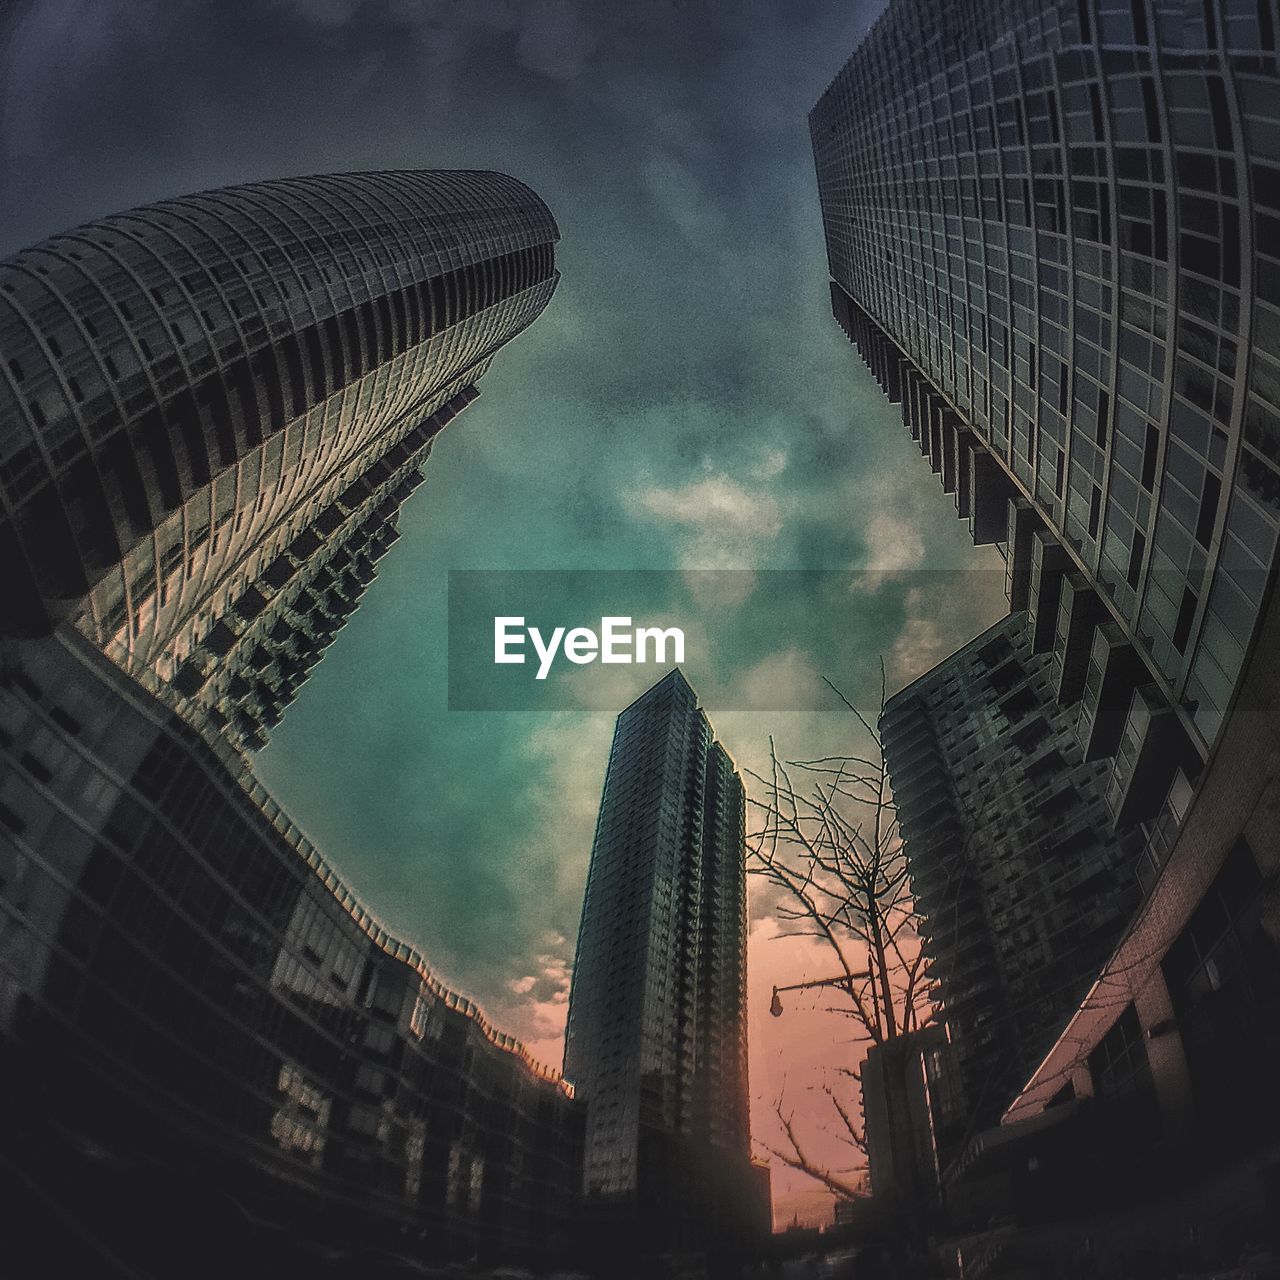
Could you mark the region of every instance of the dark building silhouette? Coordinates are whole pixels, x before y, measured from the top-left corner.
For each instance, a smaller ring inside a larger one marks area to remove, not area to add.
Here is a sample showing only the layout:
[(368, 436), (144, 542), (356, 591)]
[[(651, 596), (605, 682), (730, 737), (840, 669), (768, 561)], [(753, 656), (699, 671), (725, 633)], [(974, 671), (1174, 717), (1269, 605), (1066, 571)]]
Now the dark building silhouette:
[(156, 203), (79, 227), (0, 262), (0, 413), (10, 430), (0, 449), (0, 585), (12, 629), (36, 635), (65, 619), (132, 672), (151, 670), (194, 700), (238, 745), (256, 748), (359, 599), (396, 532), (398, 507), (419, 482), (434, 436), (477, 395), (476, 384), (501, 346), (536, 319), (555, 287), (555, 223), (542, 201), (518, 181), (496, 173), (410, 171), (332, 175), (247, 184)]
[(597, 1223), (634, 1233), (648, 1251), (739, 1251), (758, 1222), (761, 1178), (750, 1165), (745, 994), (746, 960), (745, 795), (741, 781), (680, 670), (673, 670), (619, 715), (608, 766), (586, 887), (570, 1000), (564, 1071), (588, 1106), (584, 1186)]
[[(1004, 1242), (1007, 1258), (1035, 1271), (1050, 1261), (1084, 1275), (1113, 1264), (1158, 1274), (1236, 1263), (1243, 1239), (1264, 1240), (1280, 1219), (1280, 1126), (1265, 1063), (1274, 1064), (1280, 997), (1274, 857), (1280, 841), (1276, 794), (1275, 550), (1280, 511), (1280, 150), (1280, 75), (1275, 4), (896, 0), (825, 92), (809, 117), (832, 277), (831, 306), (977, 541), (1003, 553), (1012, 620), (1049, 677), (1026, 714), (1073, 726), (1086, 767), (1097, 767), (1116, 832), (1138, 832), (1136, 878), (1144, 896), (1115, 948), (994, 1129), (977, 1132), (944, 1176), (949, 1204), (973, 1226), (998, 1215), (1042, 1223), (1036, 1241)], [(972, 763), (998, 794), (1009, 780), (1010, 754), (990, 752)], [(937, 867), (960, 859), (960, 836), (920, 864), (922, 902)], [(948, 1022), (974, 1036), (979, 1024), (943, 982)], [(1004, 696), (979, 673), (975, 714), (997, 716)], [(959, 768), (941, 753), (937, 796), (955, 795)], [(1110, 1226), (1097, 1234), (1070, 1215), (1096, 1216), (1105, 1205)], [(1063, 780), (1083, 769), (1063, 751)], [(1099, 875), (1118, 870), (1115, 858), (1099, 858)], [(1019, 749), (1014, 777), (1034, 762)]]
[(583, 1113), (570, 1087), (438, 980), (414, 949), (388, 935), (254, 779), (247, 762), (368, 586), (437, 433), (469, 403), (496, 350), (535, 319), (555, 288), (555, 221), (532, 191), (500, 174), (407, 172), (340, 175), (252, 184), (159, 203), (81, 227), (0, 263), (0, 596), (0, 1026), (6, 1198), (48, 1257), (95, 1275), (106, 1259), (139, 1274), (223, 1274), (252, 1256), (283, 1274), (366, 1274), (467, 1258), (553, 1264), (573, 1247), (581, 1182)]
[[(68, 1169), (94, 1187), (89, 1147), (143, 1204), (110, 1215), (93, 1200), (75, 1210), (126, 1259), (154, 1233), (226, 1234), (231, 1257), (248, 1246), (246, 1222), (259, 1218), (353, 1254), (376, 1249), (438, 1260), (482, 1256), (547, 1261), (564, 1255), (574, 1241), (583, 1120), (568, 1088), (439, 981), (416, 951), (387, 934), (217, 735), (189, 725), (170, 690), (149, 694), (72, 631), (45, 640), (6, 642), (0, 782), (0, 1024), (5, 1072), (6, 1154), (55, 1191)], [(187, 1206), (168, 1228), (139, 1215), (153, 1182), (164, 1182)]]
[(998, 1128), (976, 1134), (950, 1172), (947, 1195), (961, 1224), (985, 1223), (992, 1214), (1038, 1224), (1038, 1256), (1072, 1260), (1083, 1270), (1079, 1246), (1103, 1213), (1110, 1226), (1095, 1242), (1094, 1259), (1172, 1272), (1192, 1265), (1233, 1266), (1245, 1253), (1280, 1247), (1280, 1116), (1273, 1071), (1280, 1048), (1280, 907), (1276, 889), (1280, 843), (1280, 613), (1271, 594), (1261, 635), (1247, 662), (1239, 697), (1141, 908), (1063, 1031), (1009, 1105)]
[[(879, 1209), (899, 1214), (919, 1229), (934, 1210), (939, 1196), (939, 1153), (938, 1130), (951, 1119), (950, 1098), (940, 1093), (937, 1073), (930, 1068), (947, 1054), (945, 1029), (935, 1024), (870, 1046), (860, 1068), (862, 1101), (870, 1194)], [(850, 1213), (836, 1202), (836, 1225)]]

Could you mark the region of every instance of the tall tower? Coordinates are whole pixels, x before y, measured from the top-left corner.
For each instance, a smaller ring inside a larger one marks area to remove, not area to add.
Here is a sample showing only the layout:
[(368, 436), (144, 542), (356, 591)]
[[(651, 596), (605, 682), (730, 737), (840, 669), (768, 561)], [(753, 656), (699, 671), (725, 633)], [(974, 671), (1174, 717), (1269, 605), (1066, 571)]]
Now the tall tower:
[(931, 0), (895, 0), (811, 111), (810, 120), (837, 318), (869, 362), (978, 541), (1005, 548), (1012, 609), (1027, 611), (1036, 652), (1053, 652), (1060, 701), (1076, 707), (1090, 756), (1114, 759), (1109, 798), (1125, 819), (1147, 820), (1195, 775), (1222, 728), (1257, 622), (1280, 529), (1280, 367), (1274, 355), (1280, 312), (1273, 228), (1280, 213), (1280, 175), (1268, 141), (1278, 122), (1274, 32), (1208, 5), (1091, 5), (1069, 0), (1014, 0), (994, 5)]
[(477, 395), (476, 384), (499, 348), (535, 320), (555, 289), (556, 224), (543, 202), (521, 182), (497, 173), (410, 171), (334, 175), (252, 183), (160, 202), (81, 226), (0, 262), (0, 421), (0, 587), (14, 631), (37, 635), (67, 620), (130, 672), (169, 681), (238, 746), (256, 748), (356, 603), (396, 533), (398, 506), (417, 485), (434, 436)]
[(1005, 618), (889, 699), (879, 725), (917, 906), (925, 920), (922, 932), (934, 993), (950, 1015), (950, 1055), (972, 1114), (980, 1123), (991, 1124), (1048, 1051), (1115, 945), (1138, 903), (1139, 887), (1134, 871), (1141, 840), (1135, 829), (1116, 831), (1104, 799), (1109, 764), (1084, 760), (1070, 709), (1053, 699), (1051, 656), (1033, 653), (1023, 619), (1017, 614)]
[[(1195, 922), (1219, 911), (1208, 873), (1241, 887), (1233, 909), (1242, 916), (1276, 842), (1270, 830), (1247, 838), (1262, 855), (1255, 866), (1241, 827), (1274, 772), (1274, 742), (1241, 688), (1268, 689), (1264, 620), (1272, 612), (1280, 509), (1280, 168), (1274, 141), (1280, 113), (1274, 7), (1044, 0), (894, 0), (809, 113), (835, 314), (976, 540), (1003, 553), (1011, 618), (889, 702), (881, 723), (917, 901), (930, 919), (930, 956), (965, 1075), (994, 1083), (1002, 1107), (1029, 1055), (1048, 1053), (1033, 1077), (1038, 1105), (1083, 1088), (1107, 1096), (1110, 1062), (1125, 1062), (1131, 1078), (1178, 1060), (1169, 1010), (1184, 1000), (1193, 1045), (1197, 989), (1178, 990), (1177, 947), (1194, 950)], [(1115, 911), (1136, 886), (1145, 897), (1095, 983), (1118, 927)], [(1163, 1102), (1174, 1115), (1186, 1079), (1166, 1069)], [(1272, 1018), (1251, 1010), (1245, 1044)], [(1215, 1095), (1253, 1098), (1216, 1076)], [(1239, 787), (1215, 812), (1212, 796)]]
[(605, 782), (584, 901), (571, 993), (564, 1070), (589, 1106), (584, 1188), (599, 1206), (611, 1206), (646, 1232), (647, 1241), (715, 1247), (740, 1231), (749, 1159), (745, 994), (745, 793), (741, 782), (683, 674), (674, 669), (618, 716)]
[(221, 1274), (263, 1247), (259, 1224), (272, 1222), (281, 1273), (297, 1274), (316, 1244), (368, 1272), (407, 1252), (432, 1266), (466, 1258), (551, 1265), (565, 1256), (577, 1224), (582, 1114), (567, 1086), (438, 979), (414, 947), (389, 934), (260, 786), (249, 758), (371, 580), (438, 432), (471, 401), (494, 353), (536, 317), (555, 288), (555, 221), (532, 191), (500, 174), (410, 172), (338, 175), (252, 184), (159, 203), (79, 228), (0, 263), (0, 1062), (5, 1194), (17, 1193), (15, 1217), (62, 1270)]

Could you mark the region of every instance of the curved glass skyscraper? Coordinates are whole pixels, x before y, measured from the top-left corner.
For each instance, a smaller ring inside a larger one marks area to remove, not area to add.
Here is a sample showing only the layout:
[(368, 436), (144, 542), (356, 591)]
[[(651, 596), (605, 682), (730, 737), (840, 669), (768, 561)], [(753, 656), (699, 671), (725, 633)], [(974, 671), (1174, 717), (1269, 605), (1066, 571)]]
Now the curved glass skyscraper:
[(157, 203), (70, 231), (0, 263), (0, 1128), (0, 1194), (63, 1268), (99, 1274), (107, 1256), (132, 1274), (225, 1274), (250, 1256), (282, 1274), (299, 1274), (311, 1245), (367, 1275), (391, 1253), (420, 1262), (483, 1257), (539, 1262), (562, 1255), (571, 1236), (581, 1176), (581, 1115), (569, 1088), (436, 978), (416, 951), (389, 935), (255, 781), (247, 762), (368, 584), (439, 430), (468, 403), (496, 350), (535, 319), (554, 291), (556, 224), (542, 202), (518, 181), (495, 173), (398, 171), (255, 183)]
[(537, 317), (554, 290), (556, 225), (542, 200), (513, 178), (494, 173), (422, 171), (333, 175), (255, 183), (164, 201), (70, 230), (0, 263), (0, 422), (0, 590), (17, 630), (35, 634), (67, 619), (132, 673), (149, 670), (205, 705), (236, 742), (257, 747), (373, 574), (373, 562), (393, 538), (397, 506), (416, 484), (433, 436), (470, 398), (495, 352)]

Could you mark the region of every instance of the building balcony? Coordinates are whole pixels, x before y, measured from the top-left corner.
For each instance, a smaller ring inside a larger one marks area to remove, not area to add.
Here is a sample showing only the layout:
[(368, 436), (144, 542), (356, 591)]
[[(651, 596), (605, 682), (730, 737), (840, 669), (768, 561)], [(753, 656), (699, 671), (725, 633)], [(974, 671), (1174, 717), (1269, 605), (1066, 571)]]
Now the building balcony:
[(937, 821), (902, 831), (902, 837), (906, 853), (912, 865), (914, 875), (926, 881), (935, 868), (951, 866), (957, 851), (963, 847), (963, 834), (953, 815), (945, 815)]
[(903, 371), (902, 417), (912, 440), (919, 442), (922, 438), (925, 413), (923, 402), (928, 385), (913, 365), (907, 364)]
[(1147, 838), (1136, 864), (1136, 875), (1144, 895), (1149, 894), (1169, 857), (1194, 793), (1194, 786), (1180, 767), (1175, 772), (1168, 792), (1158, 812), (1147, 829)]
[(945, 792), (948, 773), (939, 755), (932, 754), (917, 760), (909, 770), (900, 770), (891, 777), (895, 802), (900, 810), (924, 808), (940, 789)]
[(1119, 742), (1133, 690), (1145, 680), (1145, 666), (1117, 623), (1105, 620), (1094, 629), (1088, 669), (1086, 673), (1077, 726), (1077, 736), (1087, 762), (1113, 756)]
[(1052, 650), (1055, 638), (1062, 579), (1069, 566), (1067, 553), (1047, 529), (1033, 531), (1031, 575), (1028, 603), (1028, 625), (1033, 653), (1043, 653)]
[(967, 472), (969, 495), (968, 519), (971, 538), (976, 546), (1003, 542), (1007, 535), (1007, 505), (1016, 492), (1008, 476), (992, 454), (986, 448), (975, 441), (968, 445), (969, 462)]
[(903, 829), (903, 837), (913, 851), (918, 850), (927, 855), (933, 855), (939, 848), (959, 840), (961, 832), (954, 810), (948, 801), (940, 801), (926, 813), (912, 820), (907, 828)]
[(930, 444), (930, 424), (936, 400), (936, 396), (926, 381), (914, 371), (911, 383), (913, 398), (911, 414), (911, 437), (916, 442), (922, 456), (928, 456)]
[(993, 984), (971, 981), (952, 984), (943, 998), (947, 1013), (954, 1015), (976, 1002), (991, 999), (993, 994)]
[(941, 756), (935, 744), (930, 743), (927, 748), (905, 761), (895, 759), (889, 776), (895, 798), (900, 807), (911, 807), (914, 797), (925, 791), (937, 780), (946, 778), (947, 772)]
[(1043, 522), (1031, 504), (1019, 495), (1009, 502), (1007, 510), (1006, 555), (1006, 573), (1005, 592), (1012, 612), (1027, 609), (1030, 592), (1032, 559), (1032, 534), (1043, 526)]
[(927, 710), (923, 701), (917, 694), (898, 694), (888, 700), (881, 714), (879, 721), (881, 732), (884, 736), (912, 722), (928, 722)]
[(851, 300), (840, 286), (833, 279), (830, 283), (830, 291), (832, 314), (840, 328), (851, 342), (855, 341), (854, 334), (854, 325)]
[(1198, 772), (1199, 761), (1174, 711), (1164, 700), (1157, 686), (1152, 682), (1134, 689), (1115, 757), (1115, 764), (1108, 787), (1106, 799), (1117, 830), (1153, 819), (1170, 792), (1176, 770), (1181, 768), (1190, 775)]
[(969, 887), (964, 883), (954, 886), (944, 881), (939, 883), (929, 892), (918, 892), (914, 880), (912, 885), (915, 904), (921, 913), (930, 920), (942, 923), (942, 916), (946, 914), (945, 927), (950, 930), (969, 925), (979, 925), (983, 923), (981, 905)]
[(924, 891), (958, 881), (963, 871), (964, 864), (955, 858), (930, 856), (944, 846), (938, 844), (922, 857), (914, 846), (908, 849), (911, 881), (916, 888)]
[(1098, 624), (1106, 618), (1105, 607), (1083, 573), (1073, 572), (1064, 575), (1060, 583), (1058, 612), (1054, 644), (1054, 660), (1058, 675), (1056, 697), (1060, 704), (1069, 705), (1080, 699), (1088, 671), (1094, 633)]
[(948, 494), (955, 493), (957, 488), (956, 441), (957, 433), (964, 430), (963, 421), (949, 408), (944, 407), (941, 417), (940, 434), (940, 451), (939, 464), (934, 470), (940, 472), (943, 492)]
[(370, 546), (370, 557), (374, 560), (380, 559), (401, 536), (399, 530), (393, 527), (389, 527), (381, 532), (372, 542)]
[(921, 414), (919, 438), (918, 442), (921, 455), (929, 460), (932, 472), (937, 473), (941, 470), (939, 457), (941, 435), (940, 428), (941, 416), (945, 403), (941, 396), (931, 388), (927, 388), (921, 395)]
[(918, 751), (937, 747), (930, 719), (922, 710), (920, 718), (909, 721), (902, 720), (892, 721), (882, 720), (882, 744), (891, 772), (912, 758)]
[(975, 434), (967, 428), (958, 425), (950, 441), (952, 452), (951, 468), (955, 476), (955, 503), (958, 516), (967, 521), (971, 510), (970, 503), (971, 492), (970, 479), (971, 461), (974, 449), (980, 447)]

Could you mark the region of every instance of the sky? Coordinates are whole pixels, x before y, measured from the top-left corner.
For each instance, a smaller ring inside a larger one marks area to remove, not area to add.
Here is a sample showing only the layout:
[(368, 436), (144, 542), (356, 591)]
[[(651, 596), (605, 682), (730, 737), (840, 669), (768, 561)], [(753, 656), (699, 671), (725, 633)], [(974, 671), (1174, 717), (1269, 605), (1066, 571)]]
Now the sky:
[[(446, 587), (450, 570), (665, 571), (644, 579), (647, 606), (678, 619), (690, 636), (684, 668), (728, 751), (744, 769), (763, 770), (772, 734), (783, 757), (812, 757), (858, 746), (851, 716), (824, 693), (823, 675), (874, 713), (882, 658), (892, 692), (995, 621), (1005, 609), (996, 554), (971, 547), (952, 505), (830, 316), (825, 257), (805, 115), (877, 14), (880, 0), (526, 0), (18, 0), (0, 13), (0, 254), (94, 217), (167, 196), (262, 177), (373, 168), (494, 168), (523, 179), (549, 204), (561, 229), (559, 289), (534, 327), (499, 354), (478, 402), (444, 431), (372, 588), (255, 763), (259, 776), (377, 914), (544, 1061), (558, 1065), (582, 892), (614, 715), (662, 672), (652, 667), (567, 669), (542, 705), (519, 710), (450, 710)], [(820, 995), (793, 995), (782, 1019), (767, 1017), (771, 985), (830, 975), (831, 962), (804, 940), (779, 938), (766, 894), (754, 894), (749, 952), (753, 1132), (759, 1146), (779, 1141), (772, 1107), (781, 1096), (816, 1152), (849, 1164), (825, 1127), (821, 1086), (858, 1057), (849, 1026)], [(830, 1194), (775, 1166), (775, 1222), (830, 1220)], [(638, 588), (623, 575), (587, 590), (572, 624)], [(817, 593), (799, 571), (828, 570)]]

